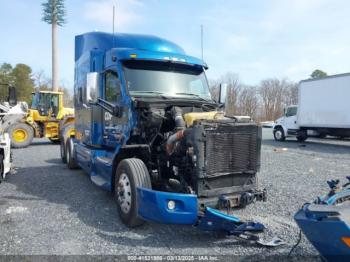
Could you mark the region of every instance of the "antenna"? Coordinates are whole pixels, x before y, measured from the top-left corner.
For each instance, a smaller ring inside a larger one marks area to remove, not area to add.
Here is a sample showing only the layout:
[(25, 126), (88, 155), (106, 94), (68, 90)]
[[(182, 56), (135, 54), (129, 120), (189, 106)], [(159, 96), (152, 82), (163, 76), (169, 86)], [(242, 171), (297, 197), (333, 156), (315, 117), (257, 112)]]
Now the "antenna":
[(201, 24), (201, 59), (204, 60), (203, 51), (203, 24)]
[(113, 46), (115, 46), (115, 5), (113, 5), (113, 22), (111, 23), (113, 23), (112, 27), (113, 37)]

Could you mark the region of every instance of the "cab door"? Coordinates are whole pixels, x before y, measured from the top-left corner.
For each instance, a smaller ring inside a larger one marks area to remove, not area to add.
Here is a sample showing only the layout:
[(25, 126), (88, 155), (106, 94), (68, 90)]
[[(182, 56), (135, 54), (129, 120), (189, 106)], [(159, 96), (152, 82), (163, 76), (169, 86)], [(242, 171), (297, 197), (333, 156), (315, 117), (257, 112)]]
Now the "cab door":
[(292, 107), (288, 107), (285, 116), (284, 121), (284, 125), (287, 129), (291, 131), (296, 130), (298, 129), (297, 120), (297, 106), (290, 106)]
[[(123, 133), (124, 127), (126, 121), (122, 114), (120, 117), (112, 115), (113, 114), (104, 109), (103, 108), (103, 145), (110, 147), (114, 147), (121, 143), (124, 135)], [(104, 73), (104, 86), (103, 99), (108, 103), (119, 106), (122, 109), (122, 101), (121, 82), (118, 75), (116, 71), (109, 70)]]

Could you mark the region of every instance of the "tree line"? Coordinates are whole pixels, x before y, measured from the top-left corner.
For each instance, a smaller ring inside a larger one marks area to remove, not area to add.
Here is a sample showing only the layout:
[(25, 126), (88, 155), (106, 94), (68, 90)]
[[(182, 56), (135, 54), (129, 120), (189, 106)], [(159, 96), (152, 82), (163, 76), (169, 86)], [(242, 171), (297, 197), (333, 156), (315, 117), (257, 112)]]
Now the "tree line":
[[(284, 108), (289, 105), (294, 105), (298, 103), (298, 83), (289, 80), (285, 78), (280, 79), (276, 78), (268, 78), (263, 80), (257, 85), (246, 85), (240, 81), (238, 75), (231, 72), (229, 72), (218, 79), (209, 81), (212, 96), (217, 102), (219, 94), (219, 86), (223, 83), (227, 84), (227, 89), (226, 106), (225, 111), (228, 116), (239, 115), (246, 115), (251, 117), (257, 121), (273, 121), (283, 115)], [(309, 78), (313, 79), (325, 77), (328, 74), (319, 69), (313, 71)]]
[[(24, 101), (30, 104), (32, 95), (33, 92), (41, 90), (52, 90), (52, 82), (51, 78), (47, 77), (43, 70), (33, 73), (31, 67), (25, 64), (20, 63), (13, 66), (8, 63), (4, 63), (0, 65), (0, 102), (7, 101), (8, 97), (8, 86), (12, 86), (15, 87), (18, 101)], [(68, 107), (73, 107), (73, 97), (70, 91), (65, 86), (61, 85), (57, 90), (64, 92), (64, 105)]]

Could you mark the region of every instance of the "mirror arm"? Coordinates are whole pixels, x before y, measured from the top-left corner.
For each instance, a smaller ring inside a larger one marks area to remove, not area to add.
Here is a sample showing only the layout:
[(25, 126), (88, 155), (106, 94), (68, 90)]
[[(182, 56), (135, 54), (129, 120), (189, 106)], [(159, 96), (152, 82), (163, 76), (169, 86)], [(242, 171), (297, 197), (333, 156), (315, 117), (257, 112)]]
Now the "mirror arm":
[(121, 112), (120, 107), (113, 104), (103, 99), (99, 98), (98, 97), (98, 102), (96, 104), (107, 111), (108, 112), (117, 117), (119, 117), (121, 116)]

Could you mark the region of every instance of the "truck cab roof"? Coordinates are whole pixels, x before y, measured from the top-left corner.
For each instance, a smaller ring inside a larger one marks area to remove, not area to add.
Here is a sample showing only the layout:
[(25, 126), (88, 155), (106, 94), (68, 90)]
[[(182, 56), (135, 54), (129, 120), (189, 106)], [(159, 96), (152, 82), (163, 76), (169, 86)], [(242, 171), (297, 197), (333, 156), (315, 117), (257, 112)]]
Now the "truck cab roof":
[(109, 51), (111, 55), (115, 54), (120, 60), (134, 59), (151, 60), (166, 60), (191, 64), (200, 65), (207, 69), (207, 65), (200, 59), (186, 55), (185, 51), (178, 45), (168, 40), (158, 37), (150, 35), (129, 34), (119, 33), (115, 34), (100, 32), (89, 32), (75, 37), (75, 61), (78, 61), (85, 52), (89, 52), (93, 50), (105, 52)]

